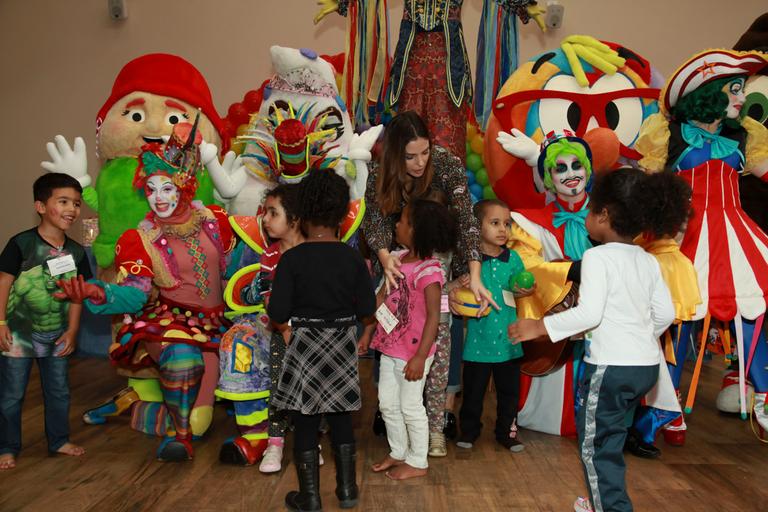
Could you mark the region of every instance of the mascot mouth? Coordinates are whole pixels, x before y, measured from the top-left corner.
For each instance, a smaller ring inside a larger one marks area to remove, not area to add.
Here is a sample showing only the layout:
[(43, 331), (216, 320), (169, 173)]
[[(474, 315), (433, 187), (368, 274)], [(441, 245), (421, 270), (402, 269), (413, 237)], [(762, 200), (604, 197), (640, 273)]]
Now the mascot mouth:
[(162, 137), (152, 137), (142, 136), (142, 139), (147, 143), (158, 143), (162, 144), (164, 142)]

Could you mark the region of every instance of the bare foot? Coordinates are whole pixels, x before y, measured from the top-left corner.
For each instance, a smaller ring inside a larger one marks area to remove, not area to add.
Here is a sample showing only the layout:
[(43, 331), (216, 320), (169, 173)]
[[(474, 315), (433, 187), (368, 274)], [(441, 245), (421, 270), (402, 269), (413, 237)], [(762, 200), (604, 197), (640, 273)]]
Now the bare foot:
[(8, 453), (0, 455), (0, 470), (12, 469), (16, 467), (15, 461), (15, 457), (13, 454)]
[(426, 476), (429, 471), (425, 468), (421, 469), (419, 468), (415, 468), (407, 464), (403, 463), (386, 472), (386, 476), (393, 480), (403, 480), (411, 478)]
[(372, 465), (372, 470), (375, 472), (380, 472), (389, 470), (391, 468), (395, 467), (404, 463), (404, 461), (392, 458), (392, 457), (388, 455), (380, 462)]
[(72, 456), (80, 456), (85, 454), (85, 449), (82, 447), (69, 442), (67, 442), (58, 449), (56, 453), (61, 454)]

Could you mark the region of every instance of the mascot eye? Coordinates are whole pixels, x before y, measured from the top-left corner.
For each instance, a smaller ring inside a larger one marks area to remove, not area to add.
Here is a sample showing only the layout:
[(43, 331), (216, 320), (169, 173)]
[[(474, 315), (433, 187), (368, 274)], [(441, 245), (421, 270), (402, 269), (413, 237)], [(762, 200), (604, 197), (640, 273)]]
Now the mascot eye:
[[(542, 99), (539, 103), (539, 122), (542, 132), (546, 134), (552, 131), (561, 131), (565, 129), (576, 131), (583, 114), (581, 107), (576, 103), (570, 100), (551, 98), (553, 99)], [(579, 86), (574, 77), (566, 75), (558, 75), (551, 78), (544, 86), (543, 90), (581, 93), (585, 91)]]
[(344, 125), (342, 113), (338, 108), (331, 106), (320, 111), (315, 114), (315, 118), (322, 118), (323, 116), (327, 116), (323, 124), (322, 129), (336, 129), (336, 135), (332, 140), (337, 140), (344, 134)]
[(749, 78), (746, 83), (742, 92), (746, 94), (744, 103), (741, 112), (741, 117), (749, 117), (768, 127), (768, 76), (762, 75), (757, 75)]
[[(616, 99), (606, 104), (604, 113), (607, 125), (606, 127), (614, 131), (620, 142), (626, 146), (630, 146), (638, 136), (644, 117), (642, 99), (629, 97)], [(596, 94), (635, 89), (637, 88), (629, 78), (619, 72), (612, 76), (606, 75), (597, 80), (590, 91)]]
[(180, 112), (170, 112), (166, 115), (165, 120), (168, 125), (174, 125), (178, 123), (189, 119), (188, 114)]
[(132, 108), (134, 109), (130, 109), (126, 110), (121, 114), (125, 117), (127, 117), (132, 121), (138, 123), (143, 122), (146, 118), (146, 113), (141, 109)]

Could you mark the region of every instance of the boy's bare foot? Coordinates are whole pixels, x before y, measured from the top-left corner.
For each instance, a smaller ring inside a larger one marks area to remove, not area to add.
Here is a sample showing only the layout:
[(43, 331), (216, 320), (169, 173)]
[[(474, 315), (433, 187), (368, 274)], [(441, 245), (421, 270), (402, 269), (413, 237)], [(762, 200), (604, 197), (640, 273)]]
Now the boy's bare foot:
[(80, 456), (85, 454), (85, 449), (82, 447), (69, 442), (67, 442), (58, 449), (55, 453), (62, 454), (72, 456)]
[(395, 467), (404, 463), (404, 461), (395, 459), (388, 455), (382, 460), (382, 461), (371, 466), (374, 472), (381, 472), (389, 470), (391, 468)]
[(12, 469), (16, 467), (15, 461), (15, 457), (13, 454), (8, 453), (0, 455), (0, 470)]
[(403, 480), (411, 478), (426, 476), (429, 471), (425, 468), (415, 468), (405, 463), (403, 463), (386, 472), (386, 476), (393, 480)]

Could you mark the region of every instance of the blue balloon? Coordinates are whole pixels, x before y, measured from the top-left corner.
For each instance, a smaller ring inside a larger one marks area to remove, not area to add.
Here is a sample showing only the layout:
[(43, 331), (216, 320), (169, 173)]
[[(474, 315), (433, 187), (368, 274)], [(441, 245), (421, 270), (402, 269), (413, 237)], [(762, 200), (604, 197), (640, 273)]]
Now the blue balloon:
[(466, 171), (467, 181), (470, 186), (476, 183), (476, 180), (474, 174), (471, 170), (467, 169)]
[(483, 197), (483, 188), (480, 184), (476, 183), (473, 184), (469, 186), (469, 187), (471, 194), (475, 197), (479, 199)]

